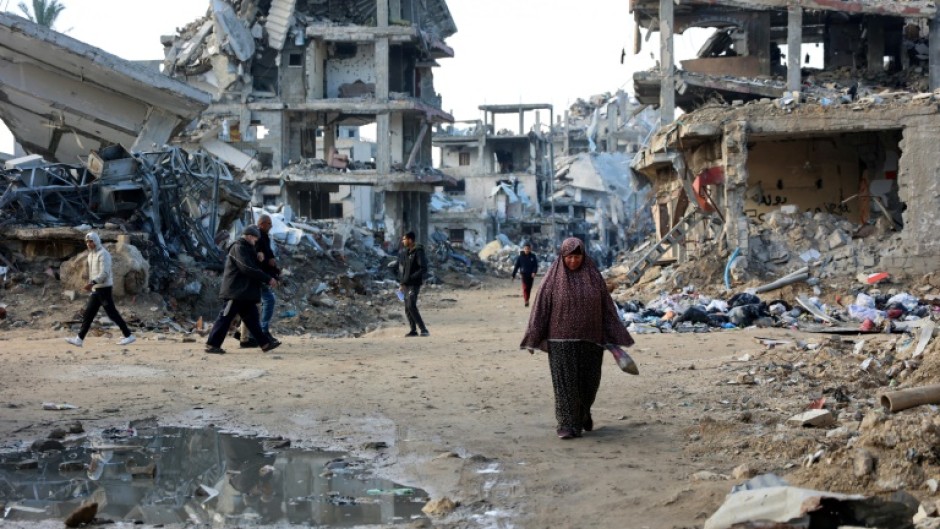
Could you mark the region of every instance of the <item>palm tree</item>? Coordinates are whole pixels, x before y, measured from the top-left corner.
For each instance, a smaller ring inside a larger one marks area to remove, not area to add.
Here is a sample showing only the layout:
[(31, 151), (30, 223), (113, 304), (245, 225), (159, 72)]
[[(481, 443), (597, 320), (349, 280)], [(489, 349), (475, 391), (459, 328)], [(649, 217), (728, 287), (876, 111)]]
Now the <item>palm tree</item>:
[(64, 5), (60, 4), (58, 0), (32, 0), (32, 11), (31, 13), (25, 1), (21, 1), (18, 6), (28, 19), (35, 22), (40, 25), (51, 29), (60, 13), (65, 9)]

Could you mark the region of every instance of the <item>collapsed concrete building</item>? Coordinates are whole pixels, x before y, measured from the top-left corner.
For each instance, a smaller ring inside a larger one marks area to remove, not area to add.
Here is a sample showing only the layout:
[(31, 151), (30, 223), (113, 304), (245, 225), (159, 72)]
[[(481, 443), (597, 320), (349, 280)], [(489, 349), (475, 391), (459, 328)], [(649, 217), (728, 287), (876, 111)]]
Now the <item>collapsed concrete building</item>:
[[(217, 266), (223, 255), (216, 242), (217, 232), (239, 217), (250, 198), (227, 167), (205, 152), (170, 147), (166, 144), (211, 102), (210, 95), (182, 82), (168, 78), (149, 65), (127, 61), (22, 18), (0, 12), (0, 116), (29, 155), (5, 161), (0, 170), (0, 265), (15, 271), (17, 262), (47, 263), (57, 267), (61, 261), (84, 250), (84, 230), (98, 226), (102, 240), (109, 243), (123, 236), (163, 266), (185, 252), (197, 261)], [(166, 265), (150, 278), (159, 285), (173, 272)], [(146, 276), (134, 280), (136, 290), (147, 284)], [(131, 154), (120, 145), (127, 145), (135, 152)]]
[[(636, 280), (651, 263), (740, 250), (745, 267), (753, 272), (767, 271), (782, 260), (763, 244), (761, 224), (766, 220), (780, 224), (777, 212), (782, 211), (790, 220), (835, 218), (854, 221), (858, 231), (828, 240), (821, 234), (813, 244), (828, 255), (833, 269), (850, 272), (878, 269), (912, 272), (934, 270), (940, 250), (936, 229), (940, 193), (935, 138), (940, 121), (937, 93), (917, 93), (940, 85), (940, 31), (932, 2), (824, 1), (820, 0), (743, 2), (735, 0), (664, 2), (634, 0), (631, 5), (639, 33), (660, 31), (661, 64), (657, 70), (636, 73), (634, 82), (639, 101), (660, 105), (662, 121), (649, 146), (640, 152), (632, 166), (653, 181), (656, 199), (653, 211), (658, 241), (632, 269), (630, 280)], [(680, 72), (673, 65), (673, 35), (695, 27), (715, 29), (696, 59), (684, 61)], [(803, 44), (822, 45), (823, 69), (801, 69), (801, 61), (811, 48)], [(874, 248), (862, 238), (878, 231), (883, 242)], [(686, 111), (680, 121), (672, 121), (677, 106)]]
[[(596, 241), (602, 246), (620, 248), (624, 239), (623, 226), (618, 226), (625, 220), (623, 202), (635, 203), (639, 197), (629, 163), (653, 127), (655, 111), (620, 92), (614, 96), (607, 94), (591, 97), (589, 103), (579, 99), (562, 117), (555, 115), (551, 104), (482, 105), (483, 119), (464, 121), (436, 130), (433, 139), (434, 146), (440, 149), (441, 170), (457, 182), (442, 188), (444, 195), (433, 208), (432, 226), (449, 237), (450, 241), (476, 249), (502, 233), (515, 240), (544, 241), (546, 251), (565, 237), (573, 235)], [(500, 115), (518, 119), (518, 126), (498, 128), (496, 122)]]
[[(388, 240), (410, 229), (426, 238), (429, 196), (443, 176), (431, 169), (431, 127), (454, 119), (441, 109), (441, 98), (434, 90), (432, 69), (438, 65), (437, 60), (454, 56), (443, 40), (457, 31), (444, 0), (417, 1), (405, 0), (328, 1), (272, 0), (212, 0), (208, 16), (185, 27), (177, 36), (163, 38), (166, 48), (165, 73), (211, 92), (214, 98), (188, 139), (247, 172), (243, 181), (252, 185), (255, 204), (288, 204), (296, 217), (318, 219), (336, 216), (336, 203), (343, 185), (358, 205), (368, 205), (357, 213), (361, 222), (384, 227)], [(376, 141), (374, 161), (358, 162), (337, 149), (340, 131), (364, 125), (375, 125)]]
[[(440, 168), (455, 181), (452, 185), (443, 186), (443, 193), (466, 204), (461, 208), (438, 208), (432, 218), (433, 228), (446, 234), (452, 243), (480, 246), (479, 242), (490, 241), (498, 234), (507, 230), (518, 236), (529, 237), (551, 231), (550, 223), (541, 217), (541, 204), (549, 204), (552, 192), (552, 146), (549, 135), (541, 130), (542, 111), (546, 113), (550, 123), (553, 118), (553, 106), (546, 104), (518, 104), (514, 105), (484, 105), (479, 107), (484, 113), (484, 120), (461, 121), (454, 126), (437, 129), (433, 135), (433, 145), (441, 149)], [(518, 117), (518, 128), (514, 130), (507, 128), (496, 129), (497, 116), (514, 114)], [(526, 131), (526, 119), (534, 114), (534, 124), (531, 130)]]

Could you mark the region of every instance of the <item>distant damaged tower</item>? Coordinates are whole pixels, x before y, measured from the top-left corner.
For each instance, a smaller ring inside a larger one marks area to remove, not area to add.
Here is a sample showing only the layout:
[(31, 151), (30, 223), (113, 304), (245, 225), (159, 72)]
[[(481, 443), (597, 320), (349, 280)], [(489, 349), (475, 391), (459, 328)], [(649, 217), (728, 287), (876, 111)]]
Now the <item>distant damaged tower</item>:
[[(344, 216), (384, 226), (388, 238), (413, 229), (423, 240), (427, 234), (427, 204), (434, 185), (440, 183), (443, 175), (431, 169), (431, 126), (454, 120), (441, 109), (441, 98), (434, 90), (432, 68), (439, 65), (435, 60), (454, 56), (443, 40), (457, 31), (445, 1), (403, 2), (396, 0), (325, 0), (311, 3), (294, 0), (212, 0), (209, 15), (183, 28), (177, 37), (165, 38), (166, 54), (163, 71), (214, 94), (214, 101), (187, 139), (248, 172), (246, 180), (254, 183), (255, 205), (287, 204), (296, 216), (314, 219)], [(375, 126), (375, 144), (361, 141), (357, 130), (363, 126)]]

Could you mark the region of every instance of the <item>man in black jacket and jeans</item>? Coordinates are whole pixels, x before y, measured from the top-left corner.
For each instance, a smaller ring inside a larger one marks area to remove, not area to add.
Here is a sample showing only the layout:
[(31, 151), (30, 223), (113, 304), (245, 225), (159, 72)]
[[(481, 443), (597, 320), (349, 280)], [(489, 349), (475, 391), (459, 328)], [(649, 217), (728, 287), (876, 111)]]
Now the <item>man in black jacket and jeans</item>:
[(404, 294), (405, 310), (410, 327), (410, 331), (405, 337), (412, 337), (419, 336), (417, 329), (420, 329), (420, 336), (427, 337), (429, 333), (417, 308), (418, 295), (428, 270), (428, 263), (423, 246), (415, 243), (416, 236), (414, 232), (408, 232), (402, 239), (402, 248), (398, 254), (400, 291)]
[(262, 234), (254, 224), (244, 228), (242, 235), (230, 248), (225, 263), (220, 294), (224, 302), (223, 307), (208, 336), (205, 352), (215, 354), (225, 354), (221, 346), (236, 314), (240, 316), (264, 353), (272, 350), (280, 344), (271, 340), (261, 329), (257, 305), (261, 297), (261, 285), (265, 284), (274, 289), (278, 282), (260, 269), (255, 249), (255, 245)]

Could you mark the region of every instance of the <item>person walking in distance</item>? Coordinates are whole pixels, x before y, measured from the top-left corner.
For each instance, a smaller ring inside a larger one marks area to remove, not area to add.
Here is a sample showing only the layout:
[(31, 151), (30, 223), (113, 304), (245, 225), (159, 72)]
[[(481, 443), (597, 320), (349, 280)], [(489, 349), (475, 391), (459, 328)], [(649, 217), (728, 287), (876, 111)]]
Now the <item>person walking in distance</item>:
[(428, 269), (428, 263), (423, 246), (416, 243), (416, 236), (414, 232), (409, 232), (402, 237), (402, 248), (399, 254), (399, 275), (400, 291), (404, 294), (405, 310), (410, 329), (407, 337), (419, 336), (418, 332), (420, 328), (420, 336), (427, 337), (429, 333), (417, 307), (418, 296)]
[(104, 307), (106, 314), (121, 330), (123, 338), (116, 343), (120, 345), (127, 345), (137, 341), (115, 306), (112, 294), (113, 286), (112, 259), (110, 254), (102, 244), (99, 235), (95, 232), (88, 232), (85, 237), (85, 241), (88, 252), (86, 260), (89, 280), (83, 289), (91, 293), (84, 310), (82, 324), (78, 335), (65, 339), (68, 343), (77, 347), (82, 347), (84, 339), (89, 331), (92, 323), (100, 308)]
[(205, 349), (205, 353), (220, 354), (226, 353), (221, 347), (236, 314), (245, 322), (250, 333), (260, 345), (262, 351), (267, 352), (279, 346), (280, 342), (274, 342), (261, 330), (257, 305), (261, 297), (261, 285), (266, 284), (271, 288), (277, 287), (277, 280), (260, 269), (255, 247), (261, 236), (260, 230), (253, 224), (243, 230), (242, 237), (232, 244), (226, 257), (223, 274), (220, 295), (224, 303), (219, 315), (209, 334)]
[[(280, 282), (280, 271), (273, 250), (272, 242), (269, 237), (269, 233), (272, 227), (272, 218), (266, 214), (262, 214), (258, 219), (257, 226), (261, 234), (255, 246), (260, 269), (267, 274)], [(260, 325), (263, 332), (271, 342), (280, 342), (270, 333), (270, 324), (273, 317), (276, 300), (274, 289), (266, 284), (261, 284), (261, 304)], [(240, 329), (240, 346), (244, 348), (259, 346), (251, 338), (243, 320)]]
[(523, 246), (522, 251), (516, 260), (512, 273), (512, 280), (515, 280), (517, 272), (521, 274), (522, 288), (522, 292), (525, 306), (528, 307), (530, 298), (531, 290), (534, 282), (534, 278), (538, 271), (538, 260), (536, 256), (532, 251), (531, 244), (527, 242)]
[(531, 354), (537, 349), (547, 352), (555, 399), (556, 433), (561, 440), (581, 437), (583, 431), (592, 431), (594, 426), (591, 411), (601, 381), (601, 366), (604, 347), (608, 345), (631, 346), (634, 341), (620, 319), (617, 309), (607, 290), (605, 281), (591, 258), (586, 255), (583, 242), (576, 237), (563, 240), (559, 255), (544, 276), (520, 347), (528, 349)]

